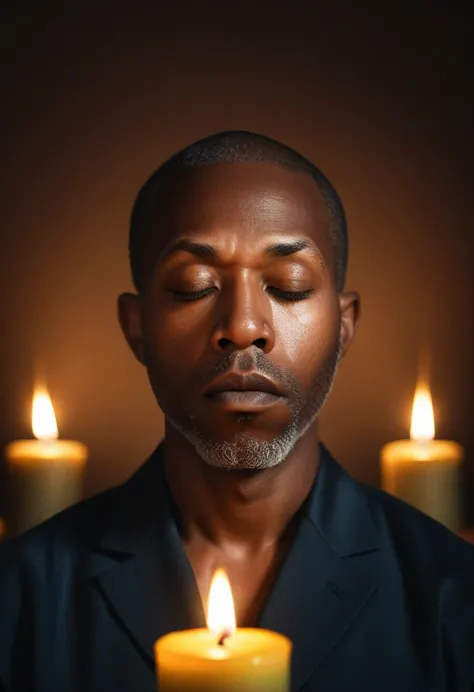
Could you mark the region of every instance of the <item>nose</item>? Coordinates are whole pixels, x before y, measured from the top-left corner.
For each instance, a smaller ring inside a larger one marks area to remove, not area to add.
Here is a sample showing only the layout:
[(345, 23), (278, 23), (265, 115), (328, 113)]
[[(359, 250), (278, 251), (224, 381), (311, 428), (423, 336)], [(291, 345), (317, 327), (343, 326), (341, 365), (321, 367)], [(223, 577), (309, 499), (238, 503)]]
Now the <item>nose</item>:
[(267, 353), (273, 349), (275, 341), (275, 336), (272, 324), (271, 310), (267, 296), (260, 285), (249, 278), (234, 282), (233, 286), (226, 286), (218, 302), (218, 316), (211, 337), (212, 348), (219, 353), (241, 350), (254, 346)]

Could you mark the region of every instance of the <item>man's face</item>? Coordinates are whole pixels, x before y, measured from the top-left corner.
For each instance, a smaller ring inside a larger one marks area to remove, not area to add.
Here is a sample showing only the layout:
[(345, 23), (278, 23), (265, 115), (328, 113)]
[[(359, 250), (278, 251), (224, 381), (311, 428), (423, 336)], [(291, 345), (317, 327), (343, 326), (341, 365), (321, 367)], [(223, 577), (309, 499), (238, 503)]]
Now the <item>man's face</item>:
[[(168, 422), (188, 440), (207, 463), (220, 468), (269, 468), (284, 460), (300, 437), (310, 428), (330, 391), (340, 354), (347, 348), (341, 328), (342, 303), (335, 286), (335, 259), (325, 205), (314, 180), (307, 174), (293, 172), (270, 164), (213, 164), (181, 175), (156, 211), (156, 240), (150, 231), (157, 257), (142, 297), (121, 311), (138, 311), (134, 334), (129, 317), (121, 318), (131, 346), (147, 368), (151, 386)], [(352, 323), (345, 340), (352, 338), (356, 312), (352, 310)]]

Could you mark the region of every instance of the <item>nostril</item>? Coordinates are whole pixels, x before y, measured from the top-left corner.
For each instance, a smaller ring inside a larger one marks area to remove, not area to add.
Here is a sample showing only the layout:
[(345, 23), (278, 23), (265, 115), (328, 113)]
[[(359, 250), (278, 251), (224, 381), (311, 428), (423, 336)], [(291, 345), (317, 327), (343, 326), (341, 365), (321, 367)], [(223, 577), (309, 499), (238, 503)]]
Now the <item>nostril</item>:
[(226, 338), (220, 338), (218, 342), (219, 347), (223, 350), (227, 349), (230, 344), (232, 343), (231, 340), (230, 340)]
[[(230, 347), (236, 347), (237, 343), (232, 340), (225, 337), (221, 337), (217, 342), (217, 344), (220, 350), (225, 351), (229, 350)], [(263, 338), (260, 338), (253, 341), (251, 345), (256, 347), (261, 350), (265, 350), (267, 343), (267, 339)], [(246, 346), (242, 345), (241, 347), (243, 348), (249, 345), (248, 342)]]

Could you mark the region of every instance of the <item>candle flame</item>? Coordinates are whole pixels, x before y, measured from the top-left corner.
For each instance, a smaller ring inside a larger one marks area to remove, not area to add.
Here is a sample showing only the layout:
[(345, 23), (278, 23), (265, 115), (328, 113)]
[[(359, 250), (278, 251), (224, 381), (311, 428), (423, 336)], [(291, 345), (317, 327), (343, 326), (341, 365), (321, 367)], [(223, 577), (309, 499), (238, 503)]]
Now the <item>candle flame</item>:
[(58, 439), (58, 431), (55, 414), (51, 400), (46, 390), (37, 390), (33, 396), (32, 413), (32, 428), (34, 436), (38, 439), (45, 440)]
[(410, 437), (413, 440), (425, 441), (432, 440), (435, 436), (435, 430), (434, 415), (431, 395), (429, 387), (425, 384), (418, 384), (415, 392), (413, 404)]
[(236, 628), (235, 611), (232, 593), (229, 581), (225, 572), (221, 569), (217, 569), (212, 579), (209, 596), (207, 619), (207, 627), (218, 636), (222, 636), (223, 633), (230, 633), (234, 632)]

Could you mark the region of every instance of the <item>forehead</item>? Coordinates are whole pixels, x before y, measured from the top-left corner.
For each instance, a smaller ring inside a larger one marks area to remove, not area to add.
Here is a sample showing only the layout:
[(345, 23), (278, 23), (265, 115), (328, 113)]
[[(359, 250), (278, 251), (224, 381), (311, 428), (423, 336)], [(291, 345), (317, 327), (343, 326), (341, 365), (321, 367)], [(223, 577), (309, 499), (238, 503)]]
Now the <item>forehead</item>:
[(277, 165), (262, 163), (219, 163), (178, 172), (168, 179), (158, 195), (152, 233), (155, 238), (155, 252), (159, 255), (181, 236), (206, 236), (206, 242), (220, 244), (230, 234), (249, 242), (256, 252), (267, 236), (290, 236), (306, 237), (318, 247), (328, 263), (332, 264), (332, 244), (329, 231), (329, 220), (323, 198), (313, 178), (307, 173), (292, 171)]

